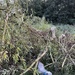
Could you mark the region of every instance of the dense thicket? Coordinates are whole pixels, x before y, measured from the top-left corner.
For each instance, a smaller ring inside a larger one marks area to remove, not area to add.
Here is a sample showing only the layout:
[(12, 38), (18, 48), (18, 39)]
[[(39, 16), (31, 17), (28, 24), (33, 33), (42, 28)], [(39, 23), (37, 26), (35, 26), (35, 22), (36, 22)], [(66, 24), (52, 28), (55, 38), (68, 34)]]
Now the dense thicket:
[[(27, 10), (27, 14), (32, 14), (36, 16), (43, 17), (41, 16), (45, 16), (48, 21), (51, 22), (52, 21), (54, 23), (63, 23), (74, 24), (75, 22), (75, 1), (73, 0), (29, 0), (31, 1), (25, 0), (21, 0), (22, 4), (21, 4), (23, 8), (24, 11), (26, 9), (24, 8), (28, 9)], [(27, 1), (28, 3), (29, 4), (25, 4)], [(26, 8), (26, 7), (26, 5), (29, 6)]]
[[(40, 57), (40, 61), (44, 63), (47, 70), (51, 71), (53, 74), (54, 75), (75, 75), (75, 31), (74, 31), (73, 35), (68, 32), (73, 32), (73, 28), (75, 29), (74, 26), (70, 26), (72, 27), (70, 30), (69, 25), (67, 28), (66, 26), (62, 27), (62, 24), (60, 29), (60, 27), (55, 27), (51, 24), (50, 24), (46, 21), (44, 16), (43, 18), (35, 17), (39, 15), (41, 17), (42, 17), (39, 13), (37, 14), (37, 13), (33, 11), (34, 10), (30, 8), (34, 6), (30, 4), (33, 3), (36, 5), (38, 4), (38, 8), (40, 8), (40, 5), (42, 2), (45, 3), (45, 1), (36, 0), (40, 2), (39, 3), (35, 1), (35, 3), (32, 1), (25, 0), (25, 3), (23, 0), (4, 0), (4, 1), (3, 3), (0, 3), (0, 75), (39, 75), (38, 73), (37, 64), (37, 63), (39, 60)], [(23, 1), (22, 3), (23, 9), (21, 7), (19, 3), (21, 2), (19, 1)], [(36, 11), (39, 12), (43, 9), (41, 8), (42, 9), (38, 9), (40, 11)], [(43, 8), (48, 8), (46, 7), (42, 6), (44, 7)], [(45, 10), (44, 11), (40, 13), (42, 14)], [(0, 1), (0, 2), (3, 1), (3, 0), (1, 0)], [(36, 15), (36, 16), (34, 16), (32, 15)], [(35, 8), (35, 6), (33, 7)], [(37, 6), (36, 8), (37, 9)], [(63, 29), (63, 32), (62, 30)]]

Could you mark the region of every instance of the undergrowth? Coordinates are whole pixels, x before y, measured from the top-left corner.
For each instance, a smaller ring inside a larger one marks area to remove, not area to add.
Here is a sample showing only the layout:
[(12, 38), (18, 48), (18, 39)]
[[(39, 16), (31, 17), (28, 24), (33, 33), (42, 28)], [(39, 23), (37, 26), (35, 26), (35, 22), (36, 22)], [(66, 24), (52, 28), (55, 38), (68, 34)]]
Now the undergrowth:
[[(34, 16), (28, 16), (22, 12), (22, 10), (18, 3), (19, 2), (15, 2), (15, 4), (10, 4), (8, 1), (9, 7), (8, 5), (4, 6), (6, 7), (5, 12), (4, 10), (0, 10), (0, 43), (0, 74), (3, 75), (19, 75), (28, 69), (28, 67), (30, 67), (38, 57), (42, 55), (45, 50), (46, 46), (48, 47), (48, 50), (43, 57), (40, 58), (40, 62), (41, 60), (45, 65), (47, 70), (50, 70), (53, 74), (54, 75), (71, 75), (75, 74), (74, 69), (75, 71), (75, 55), (74, 57), (75, 51), (75, 33), (74, 35), (75, 31), (74, 26), (64, 25), (56, 25), (56, 38), (53, 40), (51, 40), (51, 34), (50, 30), (52, 26), (54, 26), (53, 24), (49, 23), (45, 20), (45, 17), (41, 18)], [(36, 62), (25, 75), (34, 75), (38, 74), (37, 68), (35, 64), (37, 64)], [(59, 39), (60, 35), (61, 35), (64, 34), (65, 36), (65, 38), (61, 38), (59, 42)], [(15, 9), (15, 12), (12, 12), (14, 11)], [(66, 34), (65, 32), (66, 30)], [(13, 11), (12, 10), (13, 8)]]

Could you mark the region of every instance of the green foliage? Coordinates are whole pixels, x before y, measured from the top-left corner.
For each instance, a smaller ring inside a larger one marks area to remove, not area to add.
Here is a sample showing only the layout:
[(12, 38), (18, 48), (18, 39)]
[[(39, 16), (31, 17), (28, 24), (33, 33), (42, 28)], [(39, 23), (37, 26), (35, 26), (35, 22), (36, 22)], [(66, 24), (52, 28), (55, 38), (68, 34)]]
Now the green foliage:
[[(28, 18), (26, 22), (30, 25), (31, 24), (34, 28), (37, 28), (38, 30), (43, 30), (43, 31), (49, 29), (51, 26), (54, 26), (51, 23), (49, 23), (45, 19), (44, 15), (42, 18), (38, 17), (35, 16), (29, 19)], [(30, 24), (29, 23), (30, 23)]]
[(74, 8), (75, 4), (75, 1), (73, 0), (60, 0), (62, 1), (58, 0), (57, 1), (55, 0), (51, 1), (53, 0), (28, 0), (30, 1), (26, 0), (21, 0), (21, 5), (23, 9), (23, 10), (27, 10), (27, 14), (30, 15), (32, 14), (33, 15), (41, 17), (45, 16), (47, 21), (49, 21), (55, 23), (59, 23), (70, 24), (74, 24), (75, 22), (74, 18), (75, 20), (75, 8), (74, 10), (75, 6)]
[(71, 26), (67, 24), (68, 25), (59, 24), (55, 26), (58, 28), (56, 29), (60, 30), (59, 34), (64, 33), (62, 32), (66, 31), (74, 35), (75, 33), (75, 27), (73, 26)]

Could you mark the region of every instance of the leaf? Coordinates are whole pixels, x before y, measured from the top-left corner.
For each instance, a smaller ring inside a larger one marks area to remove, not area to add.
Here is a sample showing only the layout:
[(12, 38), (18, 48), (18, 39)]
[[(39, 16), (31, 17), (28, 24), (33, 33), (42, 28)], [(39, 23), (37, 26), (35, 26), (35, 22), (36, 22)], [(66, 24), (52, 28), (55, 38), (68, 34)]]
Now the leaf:
[(4, 60), (7, 59), (8, 56), (6, 51), (3, 55), (3, 58)]
[(18, 62), (18, 58), (19, 54), (15, 54), (14, 56), (13, 54), (13, 59), (15, 62), (16, 64)]

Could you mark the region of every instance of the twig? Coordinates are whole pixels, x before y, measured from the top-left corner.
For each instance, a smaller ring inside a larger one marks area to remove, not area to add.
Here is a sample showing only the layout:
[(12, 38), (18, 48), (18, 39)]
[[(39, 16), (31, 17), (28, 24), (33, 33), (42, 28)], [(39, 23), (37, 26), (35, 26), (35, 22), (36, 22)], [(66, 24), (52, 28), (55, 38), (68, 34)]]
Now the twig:
[(5, 24), (3, 34), (2, 41), (2, 45), (4, 45), (4, 41), (5, 41), (4, 37), (5, 35), (6, 29), (8, 18), (8, 12), (6, 15)]
[(51, 52), (50, 50), (50, 54), (53, 64), (54, 62), (54, 60)]
[(64, 60), (62, 64), (62, 69), (67, 59), (67, 56), (69, 55), (66, 55)]
[(69, 57), (73, 64), (75, 65), (75, 63), (69, 54)]
[(37, 62), (34, 69), (34, 74), (32, 75), (36, 75), (36, 70), (37, 72), (36, 68), (37, 69), (38, 62)]
[(54, 61), (54, 63), (50, 63), (44, 66), (46, 67), (51, 65), (55, 63)]
[(69, 52), (73, 49), (74, 46), (75, 48), (75, 44), (73, 44), (70, 49)]

